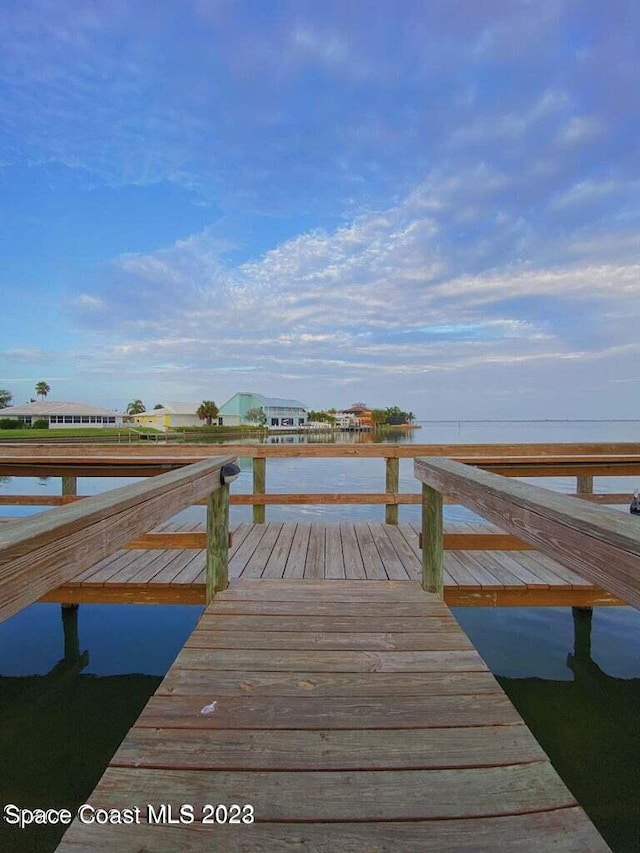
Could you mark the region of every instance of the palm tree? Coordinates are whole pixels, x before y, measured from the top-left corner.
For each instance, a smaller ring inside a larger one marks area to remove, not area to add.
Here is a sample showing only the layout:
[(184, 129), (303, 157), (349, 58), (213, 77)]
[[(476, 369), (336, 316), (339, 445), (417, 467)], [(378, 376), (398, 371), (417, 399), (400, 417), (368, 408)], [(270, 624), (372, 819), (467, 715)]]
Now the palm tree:
[(144, 413), (146, 409), (143, 403), (140, 399), (135, 399), (127, 405), (127, 414), (132, 415)]
[(266, 415), (261, 407), (255, 407), (249, 409), (246, 413), (245, 418), (247, 421), (261, 425), (264, 425), (266, 422)]
[(205, 420), (210, 427), (214, 419), (217, 418), (219, 410), (214, 401), (206, 400), (201, 403), (196, 412), (197, 417), (201, 420)]
[(35, 389), (37, 394), (43, 401), (46, 397), (51, 389), (49, 385), (44, 381), (40, 381), (36, 384)]
[(0, 409), (8, 407), (12, 399), (12, 393), (6, 389), (0, 388)]

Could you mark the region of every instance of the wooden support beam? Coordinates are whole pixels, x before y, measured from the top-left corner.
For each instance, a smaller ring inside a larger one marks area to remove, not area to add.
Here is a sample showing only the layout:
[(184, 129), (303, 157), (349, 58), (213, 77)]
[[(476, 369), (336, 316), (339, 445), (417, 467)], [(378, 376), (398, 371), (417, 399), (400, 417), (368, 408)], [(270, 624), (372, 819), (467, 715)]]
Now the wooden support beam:
[(576, 477), (576, 491), (578, 495), (585, 494), (593, 494), (593, 475), (585, 475), (583, 474)]
[[(385, 490), (387, 494), (397, 494), (399, 490), (399, 459), (396, 457), (388, 457), (386, 460), (386, 486)], [(388, 503), (385, 507), (385, 522), (388, 524), (398, 524), (398, 507), (397, 503)]]
[(61, 487), (61, 492), (62, 496), (77, 496), (77, 478), (74, 476), (63, 475), (61, 479), (62, 480)]
[(228, 585), (229, 513), (229, 485), (222, 485), (209, 496), (207, 508), (207, 549), (205, 575), (206, 579), (206, 602), (210, 603), (216, 592), (226, 589)]
[[(266, 458), (262, 457), (255, 457), (253, 460), (253, 495), (264, 495), (266, 488)], [(266, 517), (266, 510), (264, 505), (253, 504), (253, 523), (265, 523)]]
[(423, 502), (422, 507), (422, 550), (423, 572), (422, 586), (427, 591), (443, 597), (444, 576), (443, 543), (443, 507), (442, 494), (429, 486), (423, 484), (422, 489)]

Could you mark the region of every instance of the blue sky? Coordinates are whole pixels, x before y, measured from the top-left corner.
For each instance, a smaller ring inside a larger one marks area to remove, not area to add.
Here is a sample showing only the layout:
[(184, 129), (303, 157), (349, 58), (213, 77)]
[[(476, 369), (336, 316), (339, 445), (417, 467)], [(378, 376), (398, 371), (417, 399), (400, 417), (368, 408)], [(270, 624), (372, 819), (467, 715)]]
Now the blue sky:
[(239, 1), (229, 0), (7, 0), (0, 7), (0, 289), (2, 304), (0, 382), (20, 404), (31, 397), (38, 379), (51, 384), (51, 398), (123, 407), (138, 396), (150, 407), (165, 400), (225, 400), (238, 390), (298, 398), (315, 408), (364, 401), (373, 406), (397, 404), (423, 418), (638, 417), (640, 370), (640, 6), (633, 0), (433, 0)]

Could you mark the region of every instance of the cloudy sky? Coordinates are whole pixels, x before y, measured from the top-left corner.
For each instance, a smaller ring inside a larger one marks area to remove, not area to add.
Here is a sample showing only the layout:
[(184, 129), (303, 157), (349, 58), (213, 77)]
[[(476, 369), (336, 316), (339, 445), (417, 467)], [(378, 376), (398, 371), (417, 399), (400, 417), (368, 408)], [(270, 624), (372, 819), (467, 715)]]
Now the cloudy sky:
[(636, 0), (146, 0), (6, 0), (0, 6), (0, 385), (24, 403), (42, 378), (52, 386), (51, 398), (125, 407), (129, 400), (225, 400), (239, 389), (300, 399), (313, 408), (363, 401), (373, 406), (397, 404), (422, 418), (638, 417), (640, 394), (640, 7)]

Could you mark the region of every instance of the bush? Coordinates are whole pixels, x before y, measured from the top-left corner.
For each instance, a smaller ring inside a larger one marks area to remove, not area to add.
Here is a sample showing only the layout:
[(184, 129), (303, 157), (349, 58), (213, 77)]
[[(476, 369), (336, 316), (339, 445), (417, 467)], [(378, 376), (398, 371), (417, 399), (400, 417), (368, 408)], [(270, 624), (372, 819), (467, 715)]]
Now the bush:
[(49, 421), (43, 418), (35, 420), (32, 424), (32, 429), (49, 429)]
[(0, 429), (20, 429), (24, 426), (18, 419), (10, 418), (2, 418), (0, 421)]

